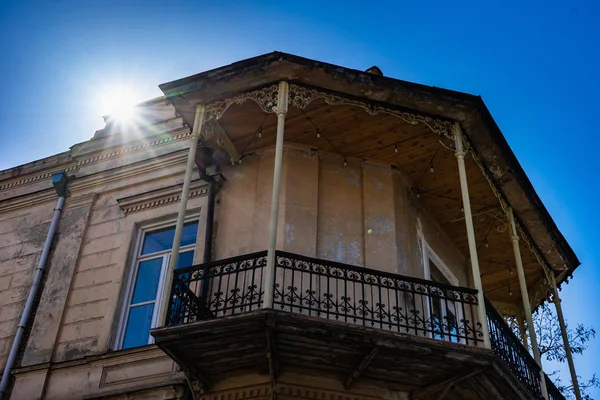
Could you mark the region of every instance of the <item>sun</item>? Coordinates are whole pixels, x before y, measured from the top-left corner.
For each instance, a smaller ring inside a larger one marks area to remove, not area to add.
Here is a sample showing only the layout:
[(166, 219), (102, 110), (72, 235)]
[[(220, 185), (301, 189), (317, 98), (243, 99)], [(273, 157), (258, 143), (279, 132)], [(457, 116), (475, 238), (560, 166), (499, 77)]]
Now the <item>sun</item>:
[(131, 122), (136, 116), (136, 109), (137, 97), (135, 93), (132, 89), (125, 87), (114, 86), (105, 88), (99, 93), (99, 110), (102, 115), (109, 115), (111, 119), (124, 123)]

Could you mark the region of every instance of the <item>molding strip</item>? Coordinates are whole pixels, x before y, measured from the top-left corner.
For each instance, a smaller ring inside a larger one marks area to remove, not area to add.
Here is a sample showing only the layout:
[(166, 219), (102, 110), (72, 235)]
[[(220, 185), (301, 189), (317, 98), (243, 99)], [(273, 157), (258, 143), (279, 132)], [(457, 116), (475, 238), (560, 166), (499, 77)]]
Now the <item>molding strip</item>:
[[(178, 184), (165, 188), (123, 198), (117, 200), (117, 202), (125, 214), (128, 214), (179, 202), (181, 198), (182, 184)], [(208, 186), (203, 180), (195, 180), (191, 185), (188, 199), (204, 196), (208, 193)]]

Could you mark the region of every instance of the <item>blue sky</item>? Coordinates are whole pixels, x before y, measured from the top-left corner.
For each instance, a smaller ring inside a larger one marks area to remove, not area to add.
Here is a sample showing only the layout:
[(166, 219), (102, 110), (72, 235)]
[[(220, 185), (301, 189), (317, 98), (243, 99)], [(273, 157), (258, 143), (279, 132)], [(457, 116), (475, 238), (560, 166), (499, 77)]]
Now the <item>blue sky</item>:
[[(157, 1), (71, 1), (65, 0), (20, 2), (7, 0), (0, 3), (0, 88), (0, 134), (3, 146), (0, 152), (0, 170), (67, 150), (72, 144), (89, 139), (103, 124), (99, 97), (110, 87), (123, 85), (134, 88), (136, 101), (161, 95), (158, 84), (259, 54), (279, 50), (358, 69), (378, 65), (386, 75), (415, 82), (481, 95), (553, 217), (583, 262), (574, 279), (563, 291), (564, 305), (569, 323), (584, 322), (600, 329), (600, 311), (595, 288), (600, 282), (597, 245), (600, 233), (597, 205), (600, 164), (597, 117), (600, 109), (600, 51), (600, 4), (594, 1), (412, 2), (301, 2), (247, 2)], [(584, 376), (600, 369), (600, 336), (584, 356), (576, 359), (577, 369)]]

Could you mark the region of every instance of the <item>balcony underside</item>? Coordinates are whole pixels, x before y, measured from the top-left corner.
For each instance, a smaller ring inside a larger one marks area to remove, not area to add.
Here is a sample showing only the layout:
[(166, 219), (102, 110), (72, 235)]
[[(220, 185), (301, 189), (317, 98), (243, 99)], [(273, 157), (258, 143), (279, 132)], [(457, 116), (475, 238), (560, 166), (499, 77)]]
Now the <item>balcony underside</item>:
[(529, 395), (504, 364), (498, 362), (490, 350), (402, 334), (303, 315), (271, 310), (259, 310), (246, 314), (155, 329), (152, 333), (158, 346), (210, 390), (211, 385), (223, 379), (256, 372), (270, 375), (274, 382), (283, 371), (330, 377), (341, 380), (348, 389), (357, 382), (413, 393), (414, 399), (438, 399), (444, 392), (447, 399), (530, 399)]

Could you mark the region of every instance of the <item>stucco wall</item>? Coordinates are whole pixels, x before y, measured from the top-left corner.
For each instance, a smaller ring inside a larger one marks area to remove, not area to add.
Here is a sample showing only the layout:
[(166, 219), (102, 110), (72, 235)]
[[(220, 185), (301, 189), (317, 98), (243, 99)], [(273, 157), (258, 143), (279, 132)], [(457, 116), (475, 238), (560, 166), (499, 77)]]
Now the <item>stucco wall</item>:
[[(102, 373), (88, 365), (77, 367), (77, 374), (50, 370), (49, 365), (101, 356), (114, 348), (117, 330), (122, 314), (125, 291), (131, 269), (131, 253), (139, 227), (151, 222), (176, 220), (188, 141), (183, 138), (140, 151), (123, 152), (113, 157), (92, 156), (82, 150), (82, 157), (92, 160), (77, 167), (76, 176), (69, 185), (70, 194), (49, 264), (49, 272), (30, 338), (25, 348), (15, 390), (46, 391), (46, 398), (78, 398), (81, 394), (98, 391), (95, 386), (100, 378), (85, 385), (77, 384), (69, 393), (62, 391), (79, 374)], [(406, 181), (401, 173), (386, 165), (349, 159), (347, 167), (336, 154), (319, 153), (302, 146), (286, 145), (284, 154), (277, 247), (294, 253), (423, 278), (422, 247), (418, 237), (420, 231), (464, 286), (469, 284), (465, 258), (456, 251), (446, 236), (411, 197)], [(31, 188), (46, 190), (42, 201), (34, 201), (40, 194), (30, 193), (31, 204), (18, 206), (18, 200), (4, 200), (0, 215), (0, 364), (4, 364), (43, 244), (56, 199), (49, 182), (36, 182)], [(274, 154), (271, 148), (245, 158), (240, 165), (223, 167), (226, 181), (217, 198), (214, 246), (216, 259), (267, 249), (271, 203)], [(195, 262), (200, 263), (202, 258), (206, 199), (202, 183), (196, 179), (192, 186), (195, 191), (188, 203), (188, 214), (199, 214), (200, 225)], [(182, 378), (174, 371), (164, 373), (176, 380)], [(120, 362), (127, 364), (131, 360), (125, 356)], [(26, 186), (20, 188), (19, 194), (27, 193)]]
[[(457, 251), (447, 236), (411, 195), (407, 181), (400, 171), (392, 169), (389, 165), (351, 160), (344, 166), (343, 159), (334, 154), (318, 153), (307, 147), (287, 144), (284, 149), (277, 248), (283, 250), (308, 256), (422, 278), (424, 277), (421, 235), (451, 270), (463, 286), (469, 284), (465, 257)], [(224, 167), (223, 173), (227, 180), (220, 194), (216, 215), (218, 226), (215, 235), (215, 258), (219, 259), (266, 249), (268, 245), (268, 230), (271, 206), (274, 155), (272, 149), (267, 149), (246, 158), (241, 165)]]

